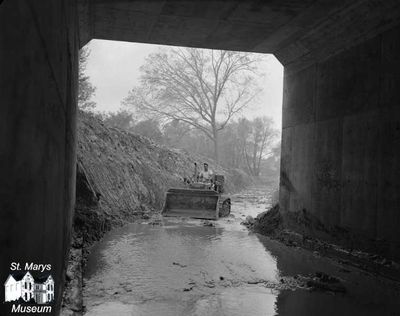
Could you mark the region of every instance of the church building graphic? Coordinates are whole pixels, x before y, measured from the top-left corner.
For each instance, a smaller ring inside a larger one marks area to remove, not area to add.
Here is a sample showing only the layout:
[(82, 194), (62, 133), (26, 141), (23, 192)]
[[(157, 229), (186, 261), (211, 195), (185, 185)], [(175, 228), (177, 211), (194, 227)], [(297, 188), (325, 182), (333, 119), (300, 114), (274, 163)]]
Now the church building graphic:
[(5, 290), (5, 302), (15, 301), (21, 299), (27, 302), (33, 299), (37, 304), (46, 304), (52, 302), (54, 299), (54, 281), (51, 275), (40, 277), (33, 278), (30, 272), (17, 272), (9, 275), (5, 283), (4, 282)]

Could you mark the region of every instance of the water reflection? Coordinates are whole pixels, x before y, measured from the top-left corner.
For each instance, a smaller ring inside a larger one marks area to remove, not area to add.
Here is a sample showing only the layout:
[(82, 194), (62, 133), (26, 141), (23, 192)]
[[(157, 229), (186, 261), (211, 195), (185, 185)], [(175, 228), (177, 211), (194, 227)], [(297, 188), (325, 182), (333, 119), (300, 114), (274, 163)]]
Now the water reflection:
[(107, 303), (104, 308), (120, 308), (139, 314), (138, 310), (148, 315), (203, 315), (243, 315), (251, 311), (251, 315), (265, 315), (266, 310), (270, 310), (274, 314), (276, 293), (261, 286), (247, 286), (262, 280), (279, 283), (279, 277), (275, 258), (265, 251), (255, 235), (242, 230), (229, 231), (222, 227), (203, 227), (200, 221), (180, 223), (165, 221), (163, 226), (154, 226), (143, 224), (132, 224), (109, 234), (93, 249), (89, 260), (85, 277), (85, 299), (88, 310), (96, 311), (96, 305), (108, 300), (135, 306), (131, 310), (125, 305), (118, 304), (114, 305)]
[[(359, 270), (341, 265), (325, 258), (321, 258), (310, 252), (295, 248), (290, 248), (262, 236), (248, 232), (240, 223), (243, 218), (249, 214), (254, 215), (267, 207), (267, 199), (260, 197), (237, 196), (233, 201), (233, 213), (236, 217), (221, 219), (216, 223), (216, 227), (203, 226), (202, 221), (194, 220), (168, 219), (164, 221), (162, 226), (144, 224), (132, 224), (111, 232), (92, 249), (85, 274), (84, 300), (87, 310), (86, 315), (136, 315), (156, 316), (223, 315), (236, 316), (251, 315), (397, 315), (400, 308), (400, 290), (398, 284), (366, 274)], [(311, 274), (317, 271), (323, 271), (342, 280), (347, 290), (346, 294), (333, 294), (319, 292), (279, 290), (281, 276), (290, 276)]]
[(277, 258), (277, 268), (281, 274), (286, 276), (305, 275), (312, 275), (320, 271), (333, 276), (341, 280), (346, 288), (346, 294), (335, 294), (328, 292), (313, 292), (300, 290), (292, 291), (281, 291), (277, 297), (276, 310), (278, 315), (352, 315), (350, 316), (358, 315), (362, 316), (375, 315), (400, 315), (400, 284), (396, 282), (371, 274), (359, 269), (349, 266), (345, 266), (336, 261), (318, 255), (300, 248), (288, 247), (283, 247), (281, 243), (269, 239), (264, 236), (257, 235), (260, 242), (271, 255)]

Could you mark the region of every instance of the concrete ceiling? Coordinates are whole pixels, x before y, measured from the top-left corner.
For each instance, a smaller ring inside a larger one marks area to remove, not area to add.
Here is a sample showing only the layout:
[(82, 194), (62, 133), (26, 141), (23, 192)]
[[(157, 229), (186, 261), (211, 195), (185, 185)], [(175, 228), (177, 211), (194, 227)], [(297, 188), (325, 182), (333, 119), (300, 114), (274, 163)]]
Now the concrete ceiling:
[(400, 0), (285, 0), (241, 1), (236, 0), (216, 1), (151, 0), (145, 1), (109, 0), (79, 0), (79, 12), (81, 45), (86, 44), (91, 38), (147, 43), (269, 53), (274, 53), (281, 62), (292, 69), (299, 69), (314, 61), (323, 59), (362, 40), (380, 33), (398, 23), (400, 15)]

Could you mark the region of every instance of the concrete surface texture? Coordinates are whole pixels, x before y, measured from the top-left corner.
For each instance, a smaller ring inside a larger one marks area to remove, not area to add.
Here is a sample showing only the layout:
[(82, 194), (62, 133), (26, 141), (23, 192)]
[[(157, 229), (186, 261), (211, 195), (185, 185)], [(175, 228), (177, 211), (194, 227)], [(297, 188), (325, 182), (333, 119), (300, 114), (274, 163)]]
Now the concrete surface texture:
[(238, 1), (234, 0), (226, 1), (197, 0), (185, 1), (139, 1), (79, 0), (80, 38), (82, 45), (87, 43), (91, 38), (207, 48), (237, 50), (264, 53), (274, 53), (281, 63), (292, 69), (298, 69), (353, 45), (377, 34), (397, 24), (400, 14), (400, 3), (396, 0), (308, 0)]
[[(75, 110), (77, 86), (77, 60), (78, 46), (76, 15), (73, 1), (27, 1), (4, 1), (0, 6), (0, 187), (0, 280), (4, 283), (10, 272), (11, 262), (19, 262), (21, 270), (25, 269), (25, 263), (52, 264), (50, 272), (55, 280), (55, 296), (56, 302), (53, 308), (54, 315), (60, 303), (63, 271), (65, 267), (65, 258), (69, 245), (74, 198), (75, 174)], [(8, 315), (11, 307), (2, 303), (0, 307), (0, 315)], [(4, 286), (0, 286), (0, 298), (4, 300)]]
[[(283, 135), (281, 169), (282, 174), (280, 202), (284, 212), (295, 212), (297, 222), (299, 212), (303, 213), (303, 227), (309, 233), (321, 236), (324, 231), (333, 232), (348, 245), (377, 251), (396, 258), (400, 258), (400, 236), (397, 232), (400, 224), (400, 195), (400, 113), (398, 88), (400, 81), (400, 28), (396, 27), (322, 62), (317, 63), (298, 73), (287, 75), (285, 79), (283, 115)], [(315, 220), (319, 223), (320, 229), (310, 228), (304, 220), (304, 214), (310, 221)]]
[(327, 226), (350, 231), (360, 240), (382, 244), (388, 253), (399, 255), (399, 235), (395, 233), (399, 221), (399, 92), (399, 30), (400, 2), (396, 0), (330, 0), (222, 1), (169, 1), (53, 0), (5, 0), (0, 5), (0, 212), (0, 277), (6, 279), (11, 261), (51, 263), (55, 280), (57, 305), (60, 301), (61, 278), (68, 246), (74, 197), (75, 173), (75, 125), (77, 61), (78, 42), (83, 45), (93, 38), (249, 51), (275, 54), (285, 67), (284, 127), (282, 149), (281, 203), (286, 213), (305, 210)]

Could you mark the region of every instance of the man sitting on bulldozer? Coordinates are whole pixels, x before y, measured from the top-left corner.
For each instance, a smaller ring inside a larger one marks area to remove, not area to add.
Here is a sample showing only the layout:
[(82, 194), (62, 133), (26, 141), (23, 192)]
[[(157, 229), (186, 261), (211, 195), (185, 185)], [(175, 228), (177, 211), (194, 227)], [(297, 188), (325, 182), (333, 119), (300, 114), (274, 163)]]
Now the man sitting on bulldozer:
[(205, 162), (204, 165), (204, 169), (201, 173), (200, 171), (199, 179), (200, 177), (200, 182), (211, 182), (213, 175), (213, 174), (212, 170), (208, 168), (208, 163)]
[(189, 187), (201, 189), (199, 188), (206, 188), (212, 190), (219, 191), (215, 189), (217, 188), (215, 178), (216, 177), (212, 171), (208, 166), (208, 163), (205, 162), (203, 165), (204, 167), (203, 171), (199, 172), (198, 169), (197, 163), (195, 161), (194, 166), (194, 173), (191, 179), (192, 180), (184, 178), (185, 183), (190, 185), (188, 186), (191, 186)]
[(204, 162), (204, 170), (200, 173), (198, 182), (204, 183), (207, 187), (208, 189), (213, 190), (219, 193), (223, 193), (224, 178), (222, 175), (218, 175), (214, 174), (212, 170), (208, 168), (208, 163)]
[(162, 212), (163, 216), (184, 216), (205, 219), (216, 219), (230, 215), (231, 199), (226, 196), (221, 196), (224, 192), (224, 176), (222, 175), (215, 174), (208, 168), (208, 164), (204, 162), (204, 170), (199, 173), (197, 167), (196, 161), (194, 164), (194, 172), (191, 178), (184, 178), (184, 182), (187, 187), (185, 188), (172, 188), (167, 191), (165, 201)]

